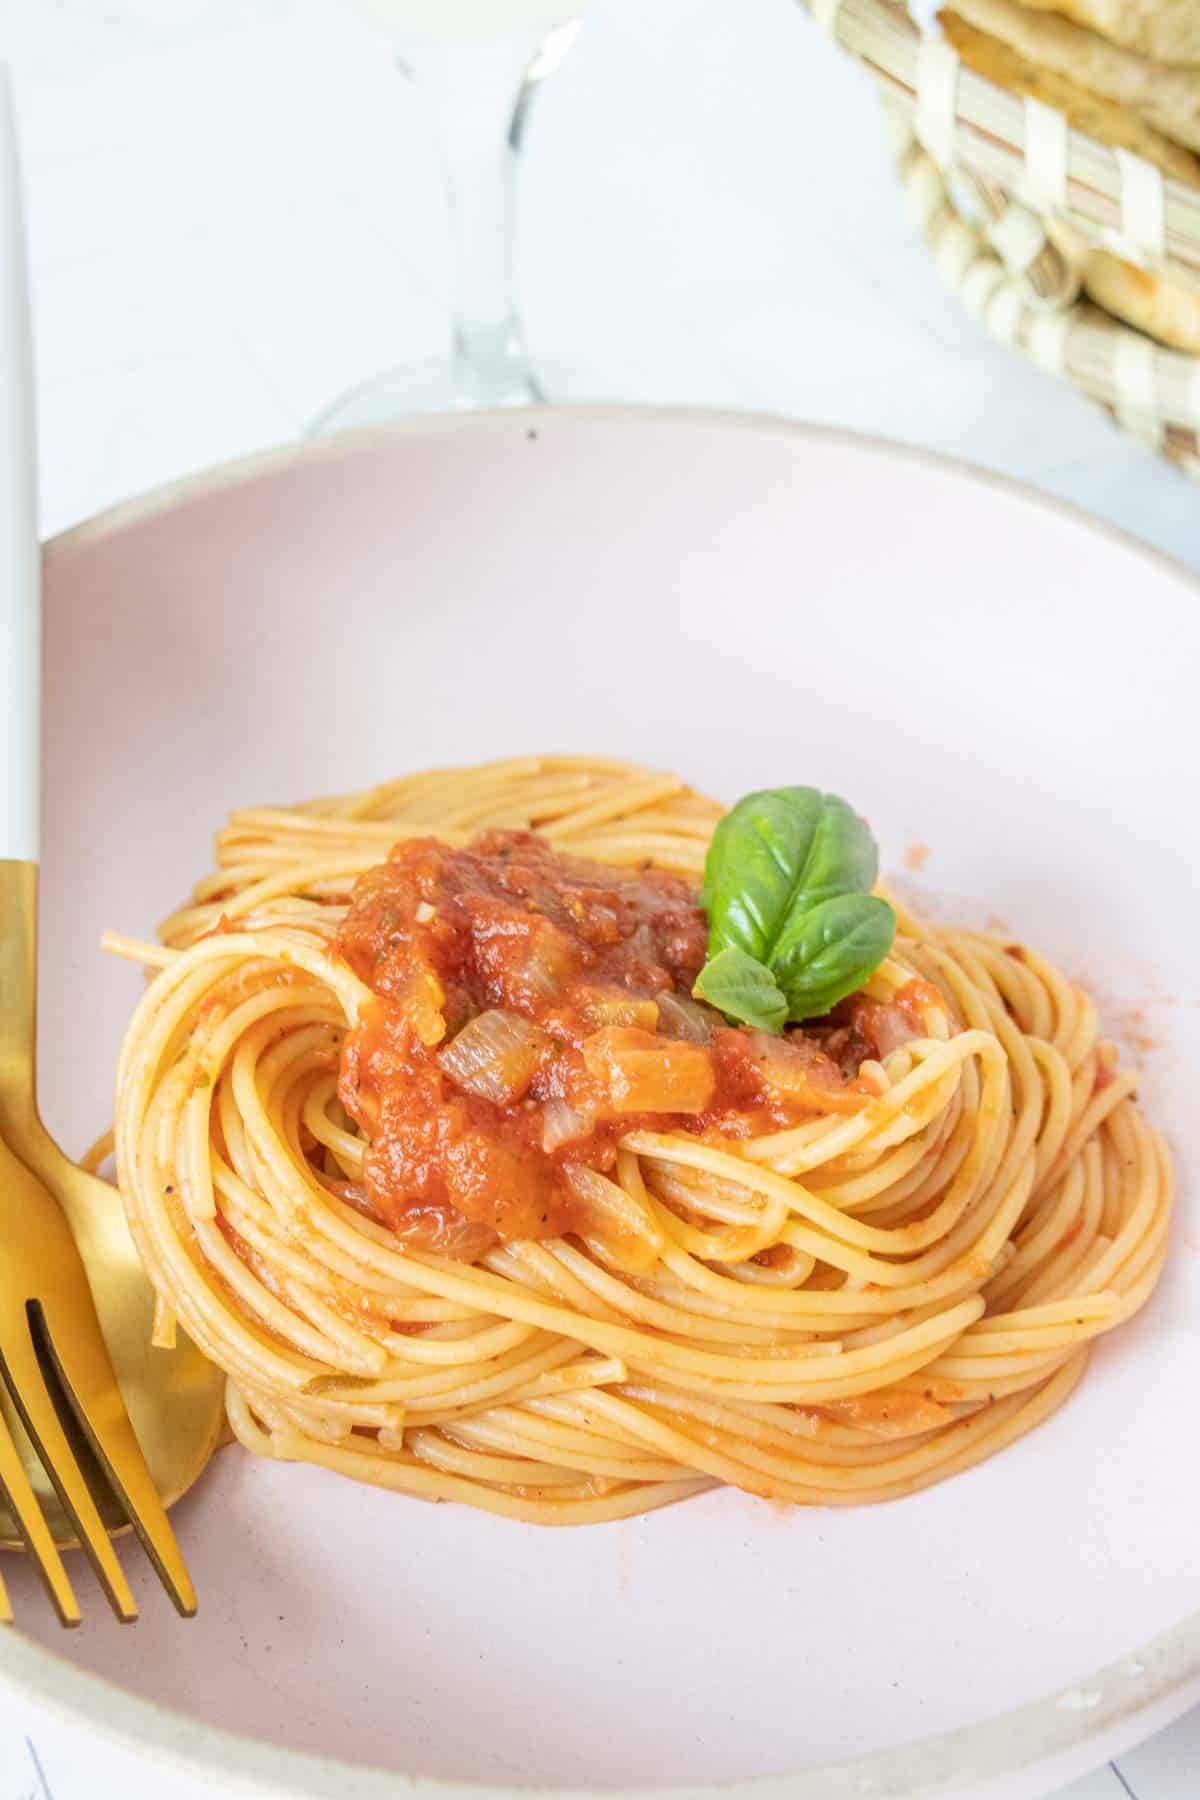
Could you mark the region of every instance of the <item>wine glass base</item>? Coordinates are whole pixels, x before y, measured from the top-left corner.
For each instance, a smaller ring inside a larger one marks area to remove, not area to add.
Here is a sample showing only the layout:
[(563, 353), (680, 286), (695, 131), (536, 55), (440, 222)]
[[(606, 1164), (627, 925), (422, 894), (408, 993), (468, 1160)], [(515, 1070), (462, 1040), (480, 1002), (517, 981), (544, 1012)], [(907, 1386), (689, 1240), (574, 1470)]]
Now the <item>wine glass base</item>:
[(390, 422), (406, 417), (432, 413), (465, 412), (550, 403), (608, 404), (639, 401), (687, 403), (691, 391), (665, 383), (658, 363), (637, 362), (594, 364), (576, 355), (553, 353), (537, 355), (532, 367), (522, 365), (511, 382), (489, 384), (490, 391), (465, 392), (448, 358), (411, 363), (370, 379), (334, 400), (307, 426), (307, 437)]
[(371, 378), (336, 399), (311, 422), (306, 435), (312, 436), (388, 422), (413, 415), (483, 410), (537, 404), (546, 398), (532, 373), (522, 367), (485, 386), (465, 382), (449, 358), (405, 365)]

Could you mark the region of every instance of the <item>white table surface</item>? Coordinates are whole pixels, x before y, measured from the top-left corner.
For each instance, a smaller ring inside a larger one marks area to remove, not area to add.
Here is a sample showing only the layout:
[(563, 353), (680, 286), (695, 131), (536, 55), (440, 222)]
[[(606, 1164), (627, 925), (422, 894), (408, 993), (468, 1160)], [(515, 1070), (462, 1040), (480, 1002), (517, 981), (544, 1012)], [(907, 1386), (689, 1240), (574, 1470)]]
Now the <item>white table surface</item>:
[[(326, 0), (0, 0), (0, 51), (13, 63), (26, 166), (38, 363), (43, 521), (47, 534), (174, 475), (294, 437), (330, 397), (380, 368), (437, 352), (445, 342), (445, 228), (428, 124), (417, 98), (348, 10)], [(530, 343), (570, 397), (703, 403), (835, 422), (957, 454), (1065, 497), (1200, 568), (1200, 493), (1121, 435), (1097, 411), (991, 343), (940, 284), (901, 213), (871, 91), (787, 0), (597, 0), (571, 57), (538, 99), (520, 196), (521, 288)], [(30, 1718), (0, 1694), (0, 1800), (184, 1800), (202, 1789), (165, 1786), (59, 1722)], [(1062, 1791), (1061, 1800), (1193, 1800), (1200, 1791), (1200, 1712)]]

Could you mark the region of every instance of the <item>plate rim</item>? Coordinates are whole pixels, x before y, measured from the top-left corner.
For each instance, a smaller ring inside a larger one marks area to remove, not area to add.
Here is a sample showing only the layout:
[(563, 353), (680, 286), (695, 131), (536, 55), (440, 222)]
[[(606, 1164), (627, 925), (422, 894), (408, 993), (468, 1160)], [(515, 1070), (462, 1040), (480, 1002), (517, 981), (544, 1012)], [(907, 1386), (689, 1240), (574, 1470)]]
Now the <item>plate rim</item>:
[[(1090, 1740), (1121, 1729), (1131, 1745), (1139, 1740), (1138, 1720), (1154, 1712), (1146, 1731), (1168, 1724), (1200, 1696), (1200, 1616), (1200, 1611), (1066, 1689), (957, 1729), (858, 1758), (720, 1784), (720, 1794), (736, 1800), (869, 1800), (871, 1796), (941, 1795), (961, 1790), (962, 1782), (992, 1782), (1082, 1750)], [(844, 447), (977, 483), (1121, 546), (1180, 581), (1200, 602), (1200, 577), (1181, 560), (1071, 502), (960, 458), (871, 434), (750, 411), (676, 405), (576, 404), (414, 417), (274, 446), (176, 478), (126, 499), (54, 535), (43, 544), (44, 561), (57, 560), (110, 536), (227, 489), (246, 486), (299, 464), (324, 462), (403, 438), (589, 422), (718, 427)], [(21, 1636), (18, 1629), (0, 1635), (0, 1683), (6, 1692), (74, 1725), (84, 1724), (100, 1737), (182, 1778), (235, 1780), (246, 1794), (380, 1800), (403, 1791), (423, 1800), (444, 1800), (453, 1795), (525, 1800), (537, 1789), (418, 1776), (287, 1748), (196, 1719), (79, 1667), (63, 1654)], [(621, 1800), (718, 1793), (716, 1786), (603, 1790)], [(563, 1800), (600, 1800), (600, 1790), (558, 1790)], [(1081, 1763), (1059, 1778), (1084, 1771)]]
[(1144, 540), (1130, 530), (1091, 513), (1079, 503), (1042, 490), (1021, 479), (952, 454), (857, 429), (749, 409), (648, 403), (537, 403), (467, 412), (421, 415), (286, 441), (198, 469), (139, 491), (55, 533), (42, 543), (43, 560), (66, 554), (208, 494), (214, 494), (266, 477), (300, 462), (332, 460), (399, 437), (450, 436), (464, 430), (509, 429), (528, 420), (701, 425), (824, 442), (846, 448), (867, 450), (938, 473), (948, 473), (1019, 500), (1080, 526), (1152, 562), (1200, 592), (1200, 574), (1178, 556)]

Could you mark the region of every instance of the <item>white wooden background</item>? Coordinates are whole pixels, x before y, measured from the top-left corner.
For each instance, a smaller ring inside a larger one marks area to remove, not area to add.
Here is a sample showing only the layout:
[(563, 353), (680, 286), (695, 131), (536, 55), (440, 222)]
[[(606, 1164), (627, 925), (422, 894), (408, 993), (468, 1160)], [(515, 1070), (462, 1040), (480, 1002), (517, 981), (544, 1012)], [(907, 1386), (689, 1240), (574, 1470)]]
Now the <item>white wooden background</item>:
[[(14, 65), (27, 175), (37, 340), (44, 528), (49, 533), (168, 477), (295, 436), (333, 395), (379, 368), (436, 352), (445, 341), (444, 224), (427, 120), (415, 95), (339, 0), (0, 0), (0, 50)], [(573, 54), (538, 100), (521, 197), (521, 288), (530, 338), (557, 397), (676, 401), (771, 411), (849, 425), (963, 456), (1070, 499), (1200, 568), (1200, 492), (1121, 437), (1100, 414), (990, 343), (943, 290), (901, 215), (870, 92), (788, 0), (595, 0)], [(0, 1694), (0, 1800), (167, 1800), (160, 1780), (145, 1784), (65, 1727), (36, 1726)], [(1200, 1714), (1067, 1789), (1061, 1800), (1194, 1800), (1200, 1793)]]

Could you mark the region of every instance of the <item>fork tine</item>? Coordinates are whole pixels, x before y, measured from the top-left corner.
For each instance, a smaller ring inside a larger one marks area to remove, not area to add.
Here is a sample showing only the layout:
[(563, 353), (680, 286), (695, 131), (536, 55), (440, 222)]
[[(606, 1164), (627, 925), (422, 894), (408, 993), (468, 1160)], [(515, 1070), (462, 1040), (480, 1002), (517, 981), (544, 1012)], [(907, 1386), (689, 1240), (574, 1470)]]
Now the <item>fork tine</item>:
[(147, 1556), (181, 1616), (190, 1617), (196, 1613), (196, 1594), (165, 1510), (134, 1433), (99, 1333), (62, 1332), (56, 1337), (42, 1305), (33, 1302), (30, 1315), (37, 1338), (49, 1356), (80, 1427), (105, 1474)]
[(63, 1429), (43, 1375), (28, 1324), (24, 1330), (8, 1331), (0, 1345), (0, 1368), (14, 1406), (102, 1587), (119, 1619), (127, 1623), (137, 1618), (137, 1609), (129, 1585)]
[[(4, 1421), (0, 1417), (0, 1490), (20, 1529), (25, 1545), (35, 1562), (62, 1624), (66, 1626), (77, 1626), (82, 1616), (60, 1555), (27, 1476), (19, 1454)], [(0, 1585), (0, 1618), (11, 1623), (12, 1614), (7, 1595)]]

